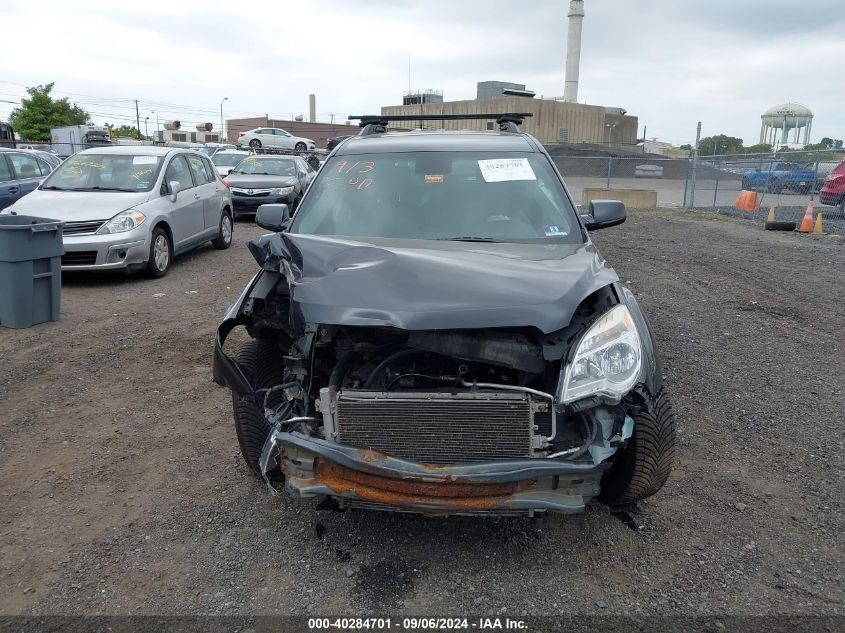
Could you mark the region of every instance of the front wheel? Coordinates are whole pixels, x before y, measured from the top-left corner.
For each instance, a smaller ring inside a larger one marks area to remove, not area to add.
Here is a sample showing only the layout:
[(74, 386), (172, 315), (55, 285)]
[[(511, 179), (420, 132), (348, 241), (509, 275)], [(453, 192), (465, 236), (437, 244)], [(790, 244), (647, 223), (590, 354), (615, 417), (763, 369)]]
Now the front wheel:
[(172, 247), (167, 233), (160, 227), (156, 227), (152, 233), (150, 251), (146, 268), (146, 273), (149, 277), (156, 278), (164, 277), (167, 273), (172, 259)]
[(301, 142), (297, 142), (295, 145), (294, 149), (297, 151), (305, 151), (307, 148), (305, 143)]
[[(233, 409), (236, 433), (241, 454), (251, 472), (256, 476), (261, 477), (259, 460), (266, 440), (271, 432), (271, 427), (264, 415), (263, 407), (251, 396), (241, 396), (233, 392)], [(268, 389), (282, 383), (284, 374), (284, 354), (274, 340), (266, 339), (250, 340), (242, 346), (236, 356), (237, 361), (253, 378), (257, 389)], [(271, 407), (285, 401), (285, 396), (281, 390), (269, 394), (267, 405)], [(280, 469), (276, 468), (267, 474), (271, 481), (280, 481), (284, 478)]]
[(262, 144), (260, 140), (256, 139), (253, 139), (249, 141), (249, 146), (253, 148), (258, 148), (262, 147)]
[(224, 211), (221, 216), (219, 227), (218, 237), (212, 240), (212, 244), (215, 249), (222, 250), (228, 249), (231, 245), (233, 236), (233, 221), (228, 211)]
[(633, 434), (626, 446), (617, 452), (613, 466), (602, 476), (600, 499), (609, 506), (618, 506), (636, 502), (653, 495), (660, 490), (667, 480), (672, 470), (675, 450), (675, 418), (667, 395), (662, 390), (654, 399), (650, 411), (633, 414), (634, 424)]

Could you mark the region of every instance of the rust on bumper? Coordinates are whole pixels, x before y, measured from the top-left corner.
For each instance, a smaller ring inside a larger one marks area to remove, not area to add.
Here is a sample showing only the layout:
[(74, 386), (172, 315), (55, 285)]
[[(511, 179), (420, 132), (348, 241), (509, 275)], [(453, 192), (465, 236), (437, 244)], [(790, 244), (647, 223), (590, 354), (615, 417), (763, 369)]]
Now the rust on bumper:
[(343, 445), (298, 433), (273, 432), (265, 450), (265, 470), (271, 458), (280, 465), (286, 476), (286, 490), (295, 496), (306, 497), (326, 495), (353, 503), (362, 502), (388, 508), (438, 515), (526, 511), (581, 512), (587, 500), (598, 494), (600, 477), (608, 465), (581, 464), (542, 458), (531, 458), (445, 466), (422, 464), (399, 459), (374, 451)]

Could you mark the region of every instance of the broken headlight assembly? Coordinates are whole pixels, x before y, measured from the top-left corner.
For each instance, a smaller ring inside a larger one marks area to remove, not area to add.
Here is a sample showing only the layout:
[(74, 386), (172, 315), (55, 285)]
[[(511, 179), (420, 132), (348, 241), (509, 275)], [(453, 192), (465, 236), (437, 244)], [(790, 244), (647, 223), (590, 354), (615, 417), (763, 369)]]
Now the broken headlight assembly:
[(588, 396), (602, 396), (618, 401), (636, 384), (640, 372), (642, 361), (642, 348), (640, 338), (634, 321), (626, 306), (617, 305), (602, 316), (589, 328), (578, 343), (574, 357), (564, 370), (563, 380), (559, 382), (557, 402), (568, 403)]
[(141, 225), (146, 219), (145, 215), (138, 211), (131, 209), (118, 214), (102, 225), (96, 233), (100, 235), (126, 232), (134, 229)]

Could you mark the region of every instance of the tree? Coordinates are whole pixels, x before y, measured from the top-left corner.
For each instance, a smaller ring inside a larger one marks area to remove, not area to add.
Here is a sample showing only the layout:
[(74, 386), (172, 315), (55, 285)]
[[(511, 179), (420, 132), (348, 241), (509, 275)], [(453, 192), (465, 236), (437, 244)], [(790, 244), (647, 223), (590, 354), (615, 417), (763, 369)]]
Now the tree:
[(139, 132), (135, 126), (123, 124), (125, 125), (116, 126), (113, 124), (106, 123), (106, 127), (109, 129), (111, 138), (131, 138), (136, 139), (141, 137)]
[(693, 148), (691, 144), (683, 144), (679, 146), (679, 149), (688, 150), (692, 150)]
[(24, 140), (45, 142), (51, 140), (51, 128), (86, 124), (89, 119), (88, 113), (76, 104), (71, 104), (67, 98), (54, 99), (50, 96), (54, 83), (26, 88), (30, 98), (21, 99), (21, 107), (13, 109), (9, 117), (9, 123), (13, 126), (20, 138)]
[(771, 145), (767, 143), (761, 143), (742, 148), (743, 153), (752, 154), (767, 154), (771, 153), (772, 149)]
[(702, 138), (699, 143), (699, 155), (708, 156), (724, 154), (734, 154), (742, 152), (743, 148), (743, 140), (740, 138), (720, 134), (714, 136)]

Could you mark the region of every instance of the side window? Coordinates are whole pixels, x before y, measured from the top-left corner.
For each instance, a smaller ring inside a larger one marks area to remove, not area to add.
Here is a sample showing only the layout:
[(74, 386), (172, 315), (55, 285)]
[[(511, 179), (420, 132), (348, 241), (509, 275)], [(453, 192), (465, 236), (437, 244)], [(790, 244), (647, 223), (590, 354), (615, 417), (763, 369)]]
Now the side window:
[(208, 179), (203, 159), (198, 156), (188, 156), (187, 159), (193, 176), (193, 180), (199, 185), (207, 183)]
[(51, 174), (51, 166), (45, 161), (38, 159), (37, 161), (41, 171), (41, 174), (45, 176)]
[(277, 129), (274, 131), (277, 136), (287, 137), (290, 136), (285, 130), (279, 129)]
[(9, 181), (12, 179), (11, 173), (4, 153), (0, 153), (0, 182), (4, 182)]
[(183, 156), (176, 156), (170, 162), (165, 172), (165, 180), (162, 187), (165, 193), (170, 193), (170, 182), (177, 181), (183, 190), (193, 187), (193, 183), (188, 166)]
[(203, 164), (206, 174), (207, 182), (214, 182), (217, 178), (217, 172), (212, 166), (209, 160), (204, 160)]
[(17, 153), (9, 153), (8, 156), (13, 164), (13, 168), (16, 173), (18, 179), (25, 179), (41, 176), (41, 169), (36, 158), (28, 155)]

